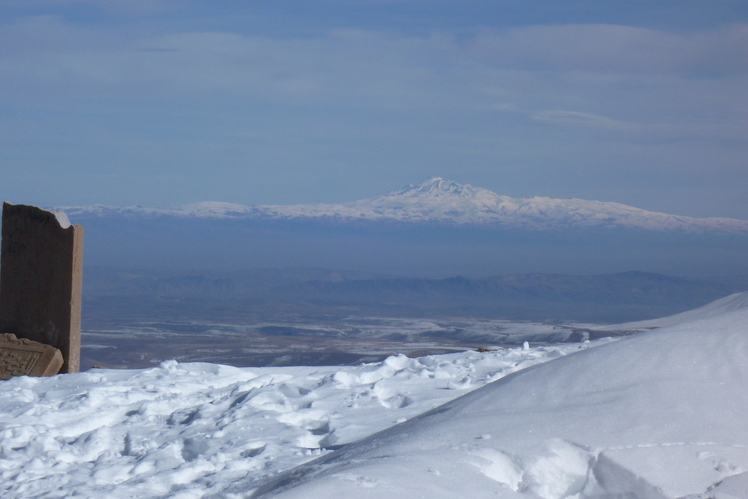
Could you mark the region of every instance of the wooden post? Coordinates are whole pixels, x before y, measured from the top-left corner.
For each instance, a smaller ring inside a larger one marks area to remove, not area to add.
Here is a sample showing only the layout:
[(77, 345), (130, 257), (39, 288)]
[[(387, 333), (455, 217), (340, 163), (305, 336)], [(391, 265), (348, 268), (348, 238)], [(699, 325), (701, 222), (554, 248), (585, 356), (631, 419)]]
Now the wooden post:
[(2, 215), (2, 251), (0, 263), (0, 333), (10, 333), (23, 338), (53, 346), (62, 352), (64, 363), (60, 372), (78, 372), (80, 363), (80, 327), (82, 288), (83, 227), (79, 225), (70, 225), (65, 217), (60, 220), (56, 214), (33, 206), (4, 204)]

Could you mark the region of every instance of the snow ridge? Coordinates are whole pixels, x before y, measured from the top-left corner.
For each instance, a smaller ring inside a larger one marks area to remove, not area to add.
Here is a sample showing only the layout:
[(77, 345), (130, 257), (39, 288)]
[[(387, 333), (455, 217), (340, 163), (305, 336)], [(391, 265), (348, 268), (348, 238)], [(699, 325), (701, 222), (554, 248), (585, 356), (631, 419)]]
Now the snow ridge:
[(748, 309), (738, 310), (643, 333), (525, 369), (451, 401), (442, 406), (277, 476), (256, 489), (250, 497), (304, 499), (383, 497), (404, 499), (414, 497), (474, 497), (566, 499), (634, 498), (641, 499), (712, 499), (745, 498), (748, 487), (748, 438), (743, 415), (748, 404), (744, 389), (748, 373), (748, 340), (745, 334)]
[(100, 206), (60, 208), (72, 216), (104, 217), (114, 215), (155, 217), (253, 219), (290, 220), (325, 220), (343, 223), (362, 221), (382, 221), (404, 223), (421, 223), (457, 226), (485, 226), (534, 230), (574, 228), (620, 228), (664, 231), (748, 233), (748, 221), (725, 218), (696, 218), (652, 212), (618, 203), (573, 199), (557, 199), (545, 197), (513, 198), (467, 184), (463, 185), (440, 177), (433, 177), (419, 184), (412, 184), (379, 197), (340, 204), (263, 205), (253, 206), (211, 201), (185, 205), (175, 210), (163, 210), (134, 207), (123, 208)]

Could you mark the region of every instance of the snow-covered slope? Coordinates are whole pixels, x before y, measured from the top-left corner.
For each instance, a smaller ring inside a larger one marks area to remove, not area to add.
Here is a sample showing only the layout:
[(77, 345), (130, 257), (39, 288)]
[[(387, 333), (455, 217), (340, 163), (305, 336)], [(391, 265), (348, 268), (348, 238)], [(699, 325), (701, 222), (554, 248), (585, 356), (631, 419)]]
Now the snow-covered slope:
[(436, 498), (477, 497), (554, 499), (633, 498), (746, 499), (748, 490), (748, 308), (742, 308), (703, 319), (643, 333), (622, 340), (551, 347), (462, 353), (413, 359), (397, 355), (380, 363), (349, 367), (234, 368), (209, 364), (179, 364), (170, 360), (157, 368), (141, 370), (100, 370), (48, 378), (17, 378), (0, 383), (0, 494), (3, 498), (124, 497), (193, 499), (207, 497), (280, 497), (313, 499), (339, 497)]
[(584, 344), (460, 353), (411, 359), (399, 354), (379, 363), (340, 367), (238, 368), (210, 364), (180, 364), (170, 360), (156, 368), (140, 370), (98, 370), (49, 378), (17, 378), (0, 383), (0, 497), (7, 499), (84, 497), (89, 498), (198, 498), (213, 494), (227, 498), (226, 490), (239, 479), (242, 487), (252, 487), (289, 468), (315, 458), (328, 448), (349, 443), (405, 420), (513, 372), (596, 344)]
[(613, 325), (599, 326), (594, 326), (594, 329), (603, 331), (608, 330), (639, 330), (656, 328), (674, 325), (701, 319), (718, 315), (735, 310), (748, 309), (748, 292), (736, 293), (714, 301), (698, 308), (670, 316), (661, 318)]
[(744, 424), (748, 407), (748, 308), (700, 320), (644, 333), (524, 370), (448, 403), (417, 418), (391, 428), (296, 469), (257, 489), (254, 496), (309, 499), (337, 497), (440, 498), (471, 497), (577, 499), (628, 497), (641, 499), (668, 498), (748, 498), (748, 425)]
[(187, 205), (177, 210), (159, 210), (136, 207), (122, 208), (99, 206), (62, 208), (72, 217), (126, 215), (191, 217), (204, 218), (320, 219), (343, 222), (362, 221), (392, 221), (410, 223), (431, 223), (455, 225), (478, 225), (537, 230), (574, 227), (587, 228), (595, 227), (697, 232), (711, 231), (728, 232), (748, 232), (748, 221), (723, 218), (693, 218), (652, 212), (617, 203), (571, 199), (556, 199), (541, 197), (522, 199), (499, 195), (491, 191), (435, 177), (416, 185), (410, 185), (380, 197), (341, 204), (321, 204), (246, 206), (232, 203), (206, 202)]

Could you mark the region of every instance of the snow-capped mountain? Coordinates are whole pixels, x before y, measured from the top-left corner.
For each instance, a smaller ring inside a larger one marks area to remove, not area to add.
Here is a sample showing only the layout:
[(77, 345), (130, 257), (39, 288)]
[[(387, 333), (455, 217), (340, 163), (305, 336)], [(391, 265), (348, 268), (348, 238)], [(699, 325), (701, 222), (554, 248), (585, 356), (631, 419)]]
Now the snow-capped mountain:
[(433, 177), (419, 184), (411, 185), (379, 197), (340, 204), (263, 205), (251, 206), (220, 202), (204, 202), (186, 205), (176, 210), (160, 210), (137, 207), (119, 208), (100, 206), (60, 208), (74, 218), (80, 216), (105, 216), (114, 214), (152, 216), (174, 216), (184, 218), (202, 218), (324, 220), (345, 222), (360, 221), (390, 221), (408, 223), (444, 224), (455, 226), (489, 226), (538, 230), (565, 228), (622, 228), (661, 231), (708, 232), (748, 232), (748, 221), (724, 218), (696, 218), (652, 212), (618, 203), (572, 199), (555, 199), (546, 197), (514, 198), (497, 194), (489, 190), (461, 184), (438, 177)]

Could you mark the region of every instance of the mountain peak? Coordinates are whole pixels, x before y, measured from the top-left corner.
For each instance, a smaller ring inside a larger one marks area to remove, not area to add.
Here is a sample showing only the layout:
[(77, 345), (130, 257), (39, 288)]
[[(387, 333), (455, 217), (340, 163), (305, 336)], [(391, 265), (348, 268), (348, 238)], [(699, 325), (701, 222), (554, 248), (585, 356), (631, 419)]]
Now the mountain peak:
[(432, 177), (419, 184), (410, 184), (400, 189), (391, 192), (388, 196), (406, 196), (429, 197), (453, 196), (464, 197), (471, 197), (483, 190), (475, 188), (468, 184), (461, 184), (439, 177)]

